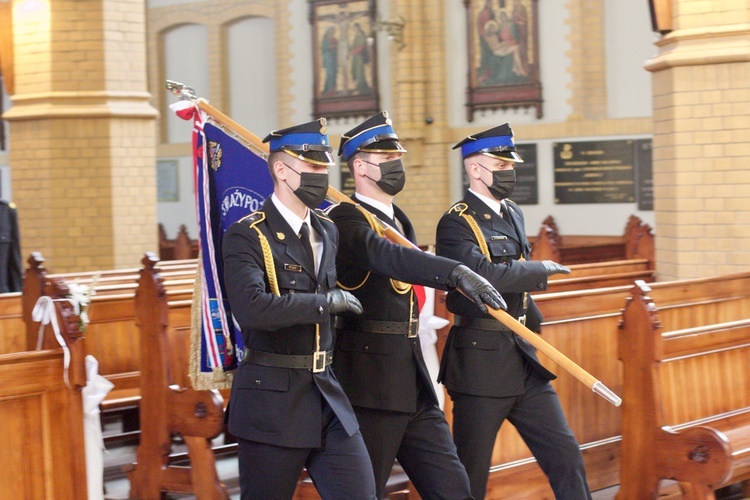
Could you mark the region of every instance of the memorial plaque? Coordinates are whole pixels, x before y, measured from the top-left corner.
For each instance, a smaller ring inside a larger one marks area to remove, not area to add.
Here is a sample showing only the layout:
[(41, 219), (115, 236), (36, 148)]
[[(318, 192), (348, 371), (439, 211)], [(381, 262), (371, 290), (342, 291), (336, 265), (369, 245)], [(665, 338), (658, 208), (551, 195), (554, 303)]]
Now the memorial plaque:
[(645, 211), (652, 211), (654, 202), (652, 159), (652, 139), (634, 140), (636, 185), (636, 194), (638, 209)]
[(516, 177), (516, 186), (510, 198), (520, 205), (533, 205), (538, 204), (538, 187), (537, 148), (537, 144), (516, 144), (517, 152), (524, 161), (521, 163), (515, 163)]
[(560, 204), (605, 203), (631, 203), (635, 201), (634, 140), (604, 141), (561, 142), (553, 144), (554, 157), (555, 203)]
[(175, 160), (159, 160), (157, 163), (157, 202), (175, 202), (179, 201), (179, 177), (178, 162)]
[[(538, 179), (537, 156), (537, 146), (534, 142), (530, 144), (516, 144), (516, 148), (518, 153), (524, 161), (521, 163), (515, 163), (516, 179), (516, 185), (510, 199), (520, 205), (533, 205), (538, 204)], [(462, 180), (463, 190), (466, 191), (469, 187), (468, 176), (461, 159), (460, 167), (462, 172)]]

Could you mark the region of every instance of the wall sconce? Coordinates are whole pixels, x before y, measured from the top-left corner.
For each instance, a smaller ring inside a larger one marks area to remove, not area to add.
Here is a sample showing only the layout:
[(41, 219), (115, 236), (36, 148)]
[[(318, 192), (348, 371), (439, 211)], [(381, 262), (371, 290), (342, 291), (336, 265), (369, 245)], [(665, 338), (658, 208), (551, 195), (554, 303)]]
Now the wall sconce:
[[(403, 17), (399, 16), (393, 20), (383, 21), (378, 13), (378, 15), (373, 25), (373, 32), (381, 31), (387, 33), (389, 40), (395, 42), (399, 51), (405, 47), (404, 36), (403, 32), (406, 22)], [(374, 32), (372, 39), (374, 42)]]

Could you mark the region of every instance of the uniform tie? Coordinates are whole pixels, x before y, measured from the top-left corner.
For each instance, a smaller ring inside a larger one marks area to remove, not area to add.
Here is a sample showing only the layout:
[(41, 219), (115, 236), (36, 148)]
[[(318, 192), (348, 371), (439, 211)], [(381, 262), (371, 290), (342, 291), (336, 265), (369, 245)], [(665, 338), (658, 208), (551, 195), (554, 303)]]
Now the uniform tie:
[(315, 262), (314, 255), (310, 241), (309, 227), (306, 222), (303, 222), (300, 231), (300, 239), (307, 254), (310, 259), (310, 261), (315, 268)]

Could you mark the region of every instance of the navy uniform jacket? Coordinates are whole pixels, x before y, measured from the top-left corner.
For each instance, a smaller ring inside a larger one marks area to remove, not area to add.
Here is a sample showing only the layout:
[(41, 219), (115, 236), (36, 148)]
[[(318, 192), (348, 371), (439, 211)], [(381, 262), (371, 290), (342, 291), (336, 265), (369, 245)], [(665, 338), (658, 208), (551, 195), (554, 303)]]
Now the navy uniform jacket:
[[(468, 190), (463, 200), (455, 205), (439, 220), (436, 237), (436, 254), (460, 261), (485, 278), (501, 293), (508, 306), (507, 313), (516, 318), (524, 314), (524, 292), (547, 289), (547, 274), (542, 263), (537, 261), (528, 261), (531, 247), (526, 236), (523, 214), (515, 203), (506, 199), (510, 221), (500, 217), (475, 195)], [(533, 370), (545, 379), (550, 380), (556, 377), (539, 363), (535, 348), (522, 338), (509, 331), (492, 331), (453, 326), (450, 332), (442, 355), (439, 379), (449, 390), (478, 396), (503, 397), (519, 395), (524, 392), (524, 382), (528, 370)], [(446, 304), (449, 311), (458, 315), (485, 318), (492, 317), (483, 313), (468, 299), (454, 291), (448, 294)], [(533, 331), (540, 332), (542, 316), (532, 299), (528, 297), (526, 326)], [(487, 258), (483, 253), (467, 220), (461, 216), (461, 211), (472, 216), (484, 236), (491, 258)], [(517, 261), (522, 257), (528, 262), (521, 264)]]
[[(321, 350), (333, 350), (333, 338), (326, 292), (336, 286), (335, 259), (338, 235), (335, 225), (319, 212), (311, 211), (311, 225), (323, 241), (324, 249), (317, 276), (300, 240), (269, 198), (261, 210), (230, 226), (223, 239), (223, 250), (225, 285), (232, 312), (241, 328), (245, 345), (250, 349), (283, 354), (311, 355), (316, 349), (315, 341), (316, 323), (319, 327)], [(304, 448), (321, 446), (323, 396), (334, 411), (348, 434), (353, 435), (358, 429), (355, 413), (329, 365), (325, 371), (313, 374), (311, 370), (271, 367), (242, 362), (236, 371), (230, 398), (229, 431), (240, 438), (279, 446)], [(261, 230), (269, 243), (281, 296), (271, 292), (258, 233), (253, 225)]]
[(20, 247), (18, 226), (16, 212), (14, 205), (0, 200), (0, 293), (15, 292), (21, 291), (23, 273), (20, 252)]
[[(338, 228), (341, 240), (337, 260), (337, 270), (341, 287), (350, 291), (360, 300), (364, 311), (358, 319), (408, 323), (410, 318), (419, 318), (417, 302), (410, 288), (406, 293), (399, 293), (392, 284), (391, 277), (400, 281), (444, 289), (448, 274), (456, 267), (457, 263), (418, 250), (397, 245), (378, 235), (370, 226), (364, 215), (353, 204), (343, 203), (331, 209), (330, 215)], [(418, 337), (411, 338), (401, 335), (337, 330), (336, 351), (334, 358), (334, 370), (345, 389), (353, 405), (368, 408), (413, 413), (417, 408), (418, 376), (427, 390), (433, 403), (437, 401), (423, 357)], [(394, 206), (395, 216), (403, 226), (405, 236), (414, 243), (415, 237), (413, 227), (403, 211)], [(377, 209), (352, 198), (383, 221), (396, 228), (395, 222)]]

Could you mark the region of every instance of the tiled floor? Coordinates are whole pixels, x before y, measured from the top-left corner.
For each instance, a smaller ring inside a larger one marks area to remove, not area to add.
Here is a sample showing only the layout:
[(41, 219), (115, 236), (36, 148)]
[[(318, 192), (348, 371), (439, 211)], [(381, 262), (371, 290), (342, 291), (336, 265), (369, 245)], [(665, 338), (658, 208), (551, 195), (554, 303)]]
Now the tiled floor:
[[(131, 445), (125, 446), (111, 446), (104, 456), (105, 492), (105, 499), (112, 500), (128, 499), (129, 489), (129, 483), (122, 472), (122, 466), (135, 462), (136, 445)], [(217, 458), (217, 467), (220, 479), (225, 485), (232, 499), (240, 499), (236, 456)], [(675, 483), (664, 481), (659, 500), (676, 500), (681, 498)], [(717, 499), (726, 500), (749, 500), (741, 494), (737, 486), (733, 486), (717, 492)], [(592, 492), (593, 500), (614, 500), (619, 487), (615, 486), (610, 488)], [(186, 499), (195, 497), (182, 495), (169, 495), (168, 499)], [(223, 442), (221, 437), (217, 439), (217, 445)]]
[[(109, 478), (105, 482), (105, 500), (122, 500), (128, 498), (129, 490), (129, 482), (120, 472), (122, 466), (131, 463), (135, 460), (135, 446), (113, 448), (107, 452), (104, 457), (105, 469), (105, 477)], [(234, 456), (217, 460), (218, 475), (227, 488), (231, 499), (240, 499), (239, 491), (237, 462)], [(617, 486), (592, 493), (593, 500), (614, 500), (617, 490)], [(168, 499), (185, 499), (194, 497), (180, 495), (169, 495)]]

